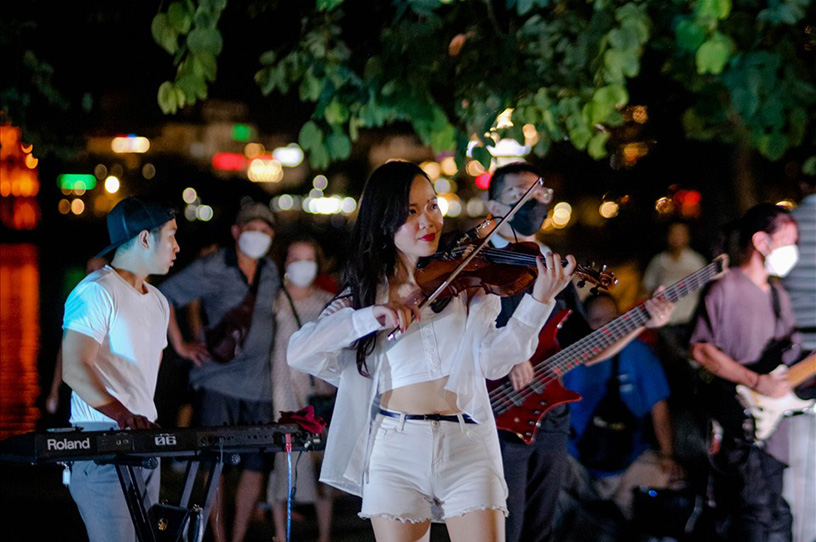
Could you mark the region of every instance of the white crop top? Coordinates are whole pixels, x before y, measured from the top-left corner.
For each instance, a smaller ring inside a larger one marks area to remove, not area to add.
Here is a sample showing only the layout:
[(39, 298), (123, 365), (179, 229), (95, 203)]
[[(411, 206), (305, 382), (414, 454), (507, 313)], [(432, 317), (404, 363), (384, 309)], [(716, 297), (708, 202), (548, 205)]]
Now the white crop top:
[[(459, 295), (452, 299), (441, 313), (434, 313), (430, 307), (426, 307), (421, 313), (421, 321), (413, 323), (403, 335), (385, 347), (378, 388), (379, 394), (408, 385), (436, 380), (450, 375), (453, 362), (459, 341), (451, 338), (461, 336), (464, 332), (467, 319), (466, 295)], [(379, 341), (388, 341), (384, 336)]]

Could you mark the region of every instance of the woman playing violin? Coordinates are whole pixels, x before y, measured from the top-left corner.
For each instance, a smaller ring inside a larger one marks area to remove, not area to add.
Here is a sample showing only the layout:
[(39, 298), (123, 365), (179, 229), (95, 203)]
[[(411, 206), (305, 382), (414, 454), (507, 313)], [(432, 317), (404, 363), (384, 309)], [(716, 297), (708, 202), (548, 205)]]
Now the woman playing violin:
[[(533, 354), (539, 331), (551, 311), (555, 295), (566, 286), (576, 265), (570, 255), (565, 267), (556, 253), (536, 260), (538, 273), (531, 295), (526, 295), (507, 325), (497, 330), (494, 323), (500, 308), (499, 297), (470, 289), (453, 297), (442, 307), (417, 309), (421, 297), (415, 275), (418, 259), (435, 254), (444, 222), (431, 181), (418, 166), (405, 162), (390, 162), (376, 169), (366, 183), (353, 233), (343, 292), (325, 309), (318, 320), (307, 324), (289, 340), (288, 357), (289, 365), (322, 378), (338, 387), (336, 407), (320, 480), (362, 497), (361, 517), (371, 518), (376, 540), (402, 541), (429, 540), (431, 521), (445, 521), (451, 541), (503, 541), (507, 491), (503, 476), (499, 445), (484, 379), (506, 376), (512, 366), (508, 360), (526, 360)], [(403, 334), (390, 342), (385, 335), (396, 326)]]

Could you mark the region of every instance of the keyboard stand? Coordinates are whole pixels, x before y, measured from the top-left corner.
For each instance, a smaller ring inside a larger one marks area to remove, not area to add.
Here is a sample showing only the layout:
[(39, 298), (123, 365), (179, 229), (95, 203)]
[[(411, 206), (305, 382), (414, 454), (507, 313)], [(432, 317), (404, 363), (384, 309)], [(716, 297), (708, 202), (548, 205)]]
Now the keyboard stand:
[[(142, 474), (137, 471), (137, 467), (153, 469), (158, 467), (158, 460), (154, 458), (120, 456), (113, 460), (99, 462), (112, 464), (115, 466), (139, 542), (201, 542), (213, 504), (224, 462), (225, 454), (201, 454), (187, 460), (184, 484), (178, 506), (162, 503), (151, 503)], [(199, 469), (202, 462), (209, 474), (203, 488), (204, 506), (189, 504)], [(232, 458), (234, 454), (227, 454), (226, 458)]]

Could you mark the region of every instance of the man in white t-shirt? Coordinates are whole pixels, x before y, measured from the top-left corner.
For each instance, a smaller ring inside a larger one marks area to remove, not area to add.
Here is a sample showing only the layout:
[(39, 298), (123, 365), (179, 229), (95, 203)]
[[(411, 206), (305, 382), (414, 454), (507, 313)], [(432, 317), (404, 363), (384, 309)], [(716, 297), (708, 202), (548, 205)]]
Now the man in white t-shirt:
[[(76, 286), (66, 300), (62, 339), (63, 379), (72, 389), (70, 422), (83, 430), (142, 429), (155, 427), (156, 409), (153, 399), (163, 349), (166, 345), (169, 310), (167, 301), (157, 289), (146, 282), (148, 275), (165, 275), (172, 266), (179, 248), (175, 238), (177, 226), (172, 210), (156, 203), (131, 196), (119, 202), (107, 216), (107, 225), (112, 243), (97, 256), (116, 250), (111, 263), (89, 275)], [(136, 542), (136, 533), (114, 465), (99, 465), (91, 460), (73, 463), (70, 491), (86, 526), (90, 542)], [(160, 469), (135, 468), (143, 476), (151, 502), (158, 502)]]

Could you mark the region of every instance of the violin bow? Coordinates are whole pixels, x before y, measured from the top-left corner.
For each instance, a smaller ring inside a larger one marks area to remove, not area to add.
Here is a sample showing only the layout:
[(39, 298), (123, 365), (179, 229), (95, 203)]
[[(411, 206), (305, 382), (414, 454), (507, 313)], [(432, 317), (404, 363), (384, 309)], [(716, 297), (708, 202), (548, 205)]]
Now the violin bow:
[[(467, 266), (488, 243), (493, 236), (497, 233), (501, 226), (511, 219), (514, 215), (532, 196), (533, 191), (538, 187), (544, 187), (544, 181), (540, 176), (527, 190), (520, 199), (500, 221), (496, 225), (478, 244), (463, 260), (437, 288), (431, 295), (425, 298), (416, 308), (420, 311), (435, 301), (436, 299)], [(388, 334), (388, 340), (393, 340), (399, 337), (402, 333), (399, 328), (395, 328)]]

